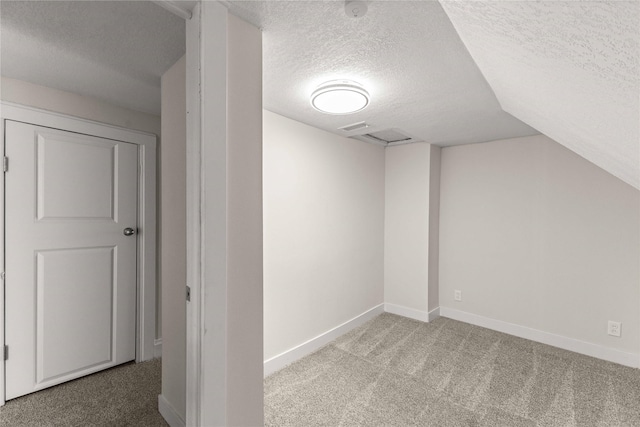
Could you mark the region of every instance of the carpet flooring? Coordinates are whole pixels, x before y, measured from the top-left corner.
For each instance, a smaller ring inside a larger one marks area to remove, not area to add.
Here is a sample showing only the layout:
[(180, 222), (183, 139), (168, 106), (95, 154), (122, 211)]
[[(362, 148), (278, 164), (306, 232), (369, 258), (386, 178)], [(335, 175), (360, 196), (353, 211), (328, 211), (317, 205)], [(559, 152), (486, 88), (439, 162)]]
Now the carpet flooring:
[(159, 359), (147, 362), (123, 365), (31, 394), (8, 401), (0, 410), (0, 427), (36, 427), (63, 426), (68, 427), (115, 426), (163, 427), (168, 425), (158, 412), (158, 396), (161, 390), (161, 363)]
[[(265, 426), (343, 426), (475, 426), (479, 427), (562, 426), (640, 426), (640, 371), (444, 318), (424, 323), (385, 313), (308, 356), (265, 379)], [(10, 401), (0, 409), (0, 427), (86, 426), (168, 426), (157, 411), (157, 397), (160, 392), (160, 360), (124, 365)]]
[(509, 427), (532, 426), (640, 426), (640, 371), (442, 317), (430, 323), (424, 323), (385, 313), (315, 352), (265, 379), (265, 426), (502, 426)]

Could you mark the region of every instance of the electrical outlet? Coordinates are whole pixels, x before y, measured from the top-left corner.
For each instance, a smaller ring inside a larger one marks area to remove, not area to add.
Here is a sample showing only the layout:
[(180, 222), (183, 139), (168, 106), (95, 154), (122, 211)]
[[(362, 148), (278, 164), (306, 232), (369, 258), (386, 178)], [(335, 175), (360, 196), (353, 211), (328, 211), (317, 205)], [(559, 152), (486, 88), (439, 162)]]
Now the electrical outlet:
[(457, 301), (462, 301), (462, 292), (459, 290), (454, 290), (454, 300)]
[(608, 335), (619, 337), (621, 336), (621, 323), (619, 322), (612, 321), (608, 321)]

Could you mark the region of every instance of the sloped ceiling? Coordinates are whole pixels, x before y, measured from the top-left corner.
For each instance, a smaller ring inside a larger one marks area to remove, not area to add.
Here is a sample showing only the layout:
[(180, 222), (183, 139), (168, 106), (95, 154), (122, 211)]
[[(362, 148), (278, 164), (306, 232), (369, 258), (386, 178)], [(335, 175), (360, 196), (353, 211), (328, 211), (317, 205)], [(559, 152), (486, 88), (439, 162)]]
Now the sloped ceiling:
[(100, 99), (134, 110), (160, 115), (160, 79), (162, 74), (185, 53), (185, 21), (150, 1), (5, 1), (0, 3), (0, 71), (4, 76)]
[(443, 7), (468, 50), (495, 93), (504, 110), (636, 188), (640, 187), (640, 2), (597, 1), (442, 1)]
[[(363, 120), (373, 127), (361, 132), (397, 128), (418, 139), (443, 146), (492, 140), (540, 133), (501, 110), (494, 94), (464, 46), (439, 3), (435, 1), (369, 1), (366, 16), (356, 19), (346, 16), (345, 1), (229, 1), (231, 12), (263, 29), (263, 71), (264, 105), (268, 110), (334, 133), (350, 136), (337, 128)], [(364, 85), (371, 94), (371, 104), (364, 110), (354, 114), (339, 116), (323, 114), (311, 108), (309, 96), (319, 84), (335, 79), (351, 79)]]

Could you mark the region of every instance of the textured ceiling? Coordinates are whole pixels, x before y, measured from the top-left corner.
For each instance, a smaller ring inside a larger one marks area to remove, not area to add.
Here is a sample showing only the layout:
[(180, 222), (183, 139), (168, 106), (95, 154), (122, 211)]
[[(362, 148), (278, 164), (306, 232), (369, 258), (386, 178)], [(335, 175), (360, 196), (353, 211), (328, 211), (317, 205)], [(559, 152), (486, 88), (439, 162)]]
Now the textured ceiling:
[(156, 114), (160, 114), (160, 76), (185, 53), (185, 21), (153, 3), (144, 1), (10, 1), (2, 0), (0, 4), (1, 74), (5, 76), (101, 99), (127, 108)]
[[(264, 61), (264, 104), (267, 109), (340, 135), (338, 128), (364, 120), (372, 126), (368, 131), (397, 128), (416, 138), (443, 146), (543, 133), (634, 186), (640, 189), (640, 2), (602, 1), (370, 1), (367, 15), (356, 20), (345, 16), (344, 1), (226, 1), (232, 12), (263, 29)], [(102, 99), (132, 109), (158, 114), (160, 110), (160, 77), (184, 52), (184, 21), (150, 1), (11, 1), (1, 0), (0, 5), (1, 69), (2, 75)], [(362, 112), (344, 116), (325, 115), (311, 108), (308, 96), (319, 83), (338, 78), (352, 79), (365, 85), (372, 96), (371, 105)]]
[[(478, 142), (539, 133), (502, 110), (493, 92), (464, 46), (440, 4), (434, 1), (369, 2), (368, 13), (360, 19), (348, 18), (344, 11), (344, 1), (229, 1), (232, 12), (263, 29), (264, 106), (269, 110), (338, 134), (339, 127), (364, 120), (373, 126), (367, 131), (391, 128), (398, 128), (410, 135), (431, 143), (442, 145)], [(362, 83), (371, 94), (371, 105), (361, 112), (342, 116), (324, 115), (310, 107), (309, 96), (316, 86), (326, 81), (346, 78)]]
[(503, 109), (636, 188), (640, 187), (640, 2), (599, 1), (595, 2), (581, 1), (445, 1), (443, 7), (478, 66), (495, 92)]

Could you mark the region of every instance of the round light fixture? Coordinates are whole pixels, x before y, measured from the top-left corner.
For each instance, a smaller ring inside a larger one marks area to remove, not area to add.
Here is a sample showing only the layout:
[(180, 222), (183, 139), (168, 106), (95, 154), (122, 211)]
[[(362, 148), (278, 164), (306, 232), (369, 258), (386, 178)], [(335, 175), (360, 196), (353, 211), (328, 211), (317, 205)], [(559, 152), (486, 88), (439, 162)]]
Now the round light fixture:
[(314, 108), (319, 111), (330, 114), (345, 114), (354, 113), (363, 109), (369, 104), (369, 93), (359, 84), (355, 82), (347, 80), (334, 80), (321, 85), (311, 94), (311, 103)]

